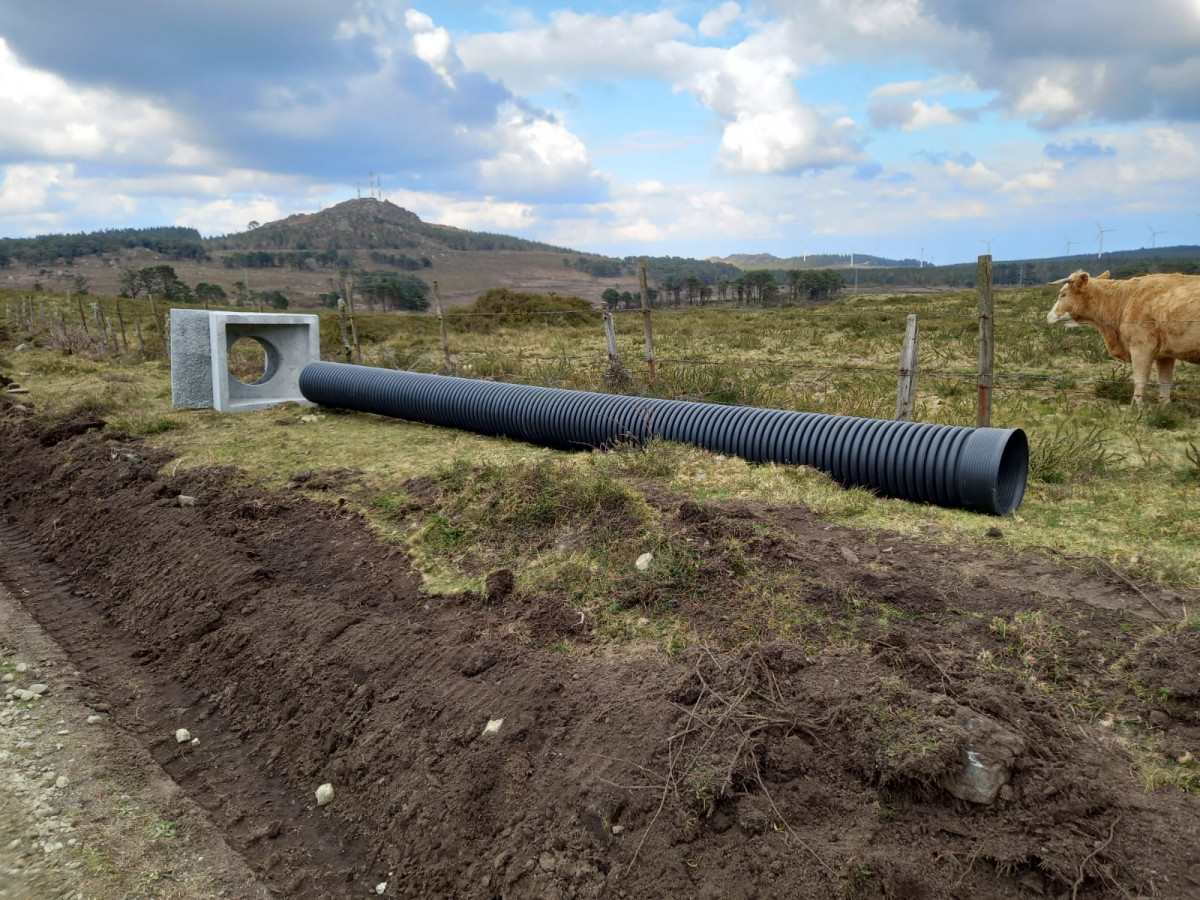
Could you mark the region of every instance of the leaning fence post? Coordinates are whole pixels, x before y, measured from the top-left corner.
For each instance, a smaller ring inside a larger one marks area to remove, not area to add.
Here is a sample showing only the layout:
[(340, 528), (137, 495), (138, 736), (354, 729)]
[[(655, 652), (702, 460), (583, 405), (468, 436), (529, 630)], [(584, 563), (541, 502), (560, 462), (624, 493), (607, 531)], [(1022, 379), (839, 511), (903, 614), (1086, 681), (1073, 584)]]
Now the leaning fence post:
[(988, 254), (978, 257), (977, 283), (979, 294), (979, 356), (978, 399), (976, 427), (991, 427), (991, 405), (994, 377), (994, 329), (993, 270), (992, 256)]
[(610, 368), (614, 368), (620, 365), (615, 329), (614, 319), (611, 311), (605, 308), (602, 312), (603, 325), (605, 332), (606, 342)]
[(120, 328), (121, 340), (124, 351), (127, 352), (129, 348), (125, 330), (125, 325), (123, 319), (120, 298), (118, 298), (116, 302), (116, 310), (118, 321)]
[(918, 350), (918, 317), (916, 313), (908, 315), (899, 366), (897, 400), (895, 419), (901, 421), (911, 421), (915, 402)]
[[(77, 307), (85, 336), (90, 334), (80, 294), (76, 296)], [(32, 327), (32, 300), (31, 303), (31, 312), (30, 321)], [(68, 292), (68, 305), (70, 298), (70, 292)]]
[(447, 327), (442, 307), (438, 283), (435, 279), (432, 284), (435, 301), (435, 311), (438, 319), (443, 352), (443, 374), (450, 374), (453, 369), (448, 342)]
[(106, 332), (104, 328), (101, 313), (99, 300), (92, 303), (92, 310), (97, 332), (103, 345), (107, 345), (108, 341)]
[(639, 259), (638, 264), (638, 275), (640, 287), (644, 326), (646, 350), (650, 386), (653, 387), (655, 383), (655, 358), (650, 305), (648, 281), (645, 263), (644, 259)]

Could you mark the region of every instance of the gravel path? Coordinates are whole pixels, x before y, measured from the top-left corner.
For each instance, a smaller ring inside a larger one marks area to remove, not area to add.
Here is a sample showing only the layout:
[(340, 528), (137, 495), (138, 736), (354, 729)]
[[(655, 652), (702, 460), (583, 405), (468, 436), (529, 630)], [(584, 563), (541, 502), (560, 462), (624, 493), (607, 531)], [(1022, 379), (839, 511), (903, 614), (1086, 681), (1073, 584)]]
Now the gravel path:
[(96, 691), (85, 684), (61, 651), (33, 621), (14, 594), (0, 584), (0, 900), (117, 900), (121, 898), (263, 898), (267, 896), (238, 856), (231, 851), (203, 814), (173, 783), (134, 740), (97, 709)]

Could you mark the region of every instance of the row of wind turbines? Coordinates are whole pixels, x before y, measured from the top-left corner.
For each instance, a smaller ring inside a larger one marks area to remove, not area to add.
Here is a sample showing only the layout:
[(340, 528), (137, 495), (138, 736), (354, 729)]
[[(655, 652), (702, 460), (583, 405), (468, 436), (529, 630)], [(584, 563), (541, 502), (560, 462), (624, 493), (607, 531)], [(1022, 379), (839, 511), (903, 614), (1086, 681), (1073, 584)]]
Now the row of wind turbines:
[[(1103, 254), (1103, 242), (1105, 234), (1115, 231), (1115, 228), (1105, 228), (1096, 220), (1094, 220), (1097, 227), (1096, 237), (1098, 241), (1098, 249), (1097, 258), (1101, 258)], [(1151, 247), (1155, 249), (1158, 235), (1169, 233), (1164, 230), (1157, 230), (1148, 225), (1147, 228), (1151, 236)], [(1068, 235), (1064, 234), (1065, 242), (1065, 255), (1071, 256), (1071, 247), (1079, 242), (1072, 241)]]

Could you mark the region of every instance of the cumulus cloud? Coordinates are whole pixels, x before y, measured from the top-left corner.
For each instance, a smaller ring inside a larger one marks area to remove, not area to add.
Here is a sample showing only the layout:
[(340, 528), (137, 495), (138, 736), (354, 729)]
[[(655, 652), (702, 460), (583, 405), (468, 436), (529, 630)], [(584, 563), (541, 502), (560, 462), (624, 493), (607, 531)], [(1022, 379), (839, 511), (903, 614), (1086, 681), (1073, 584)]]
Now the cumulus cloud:
[(718, 38), (725, 34), (730, 25), (738, 19), (742, 11), (740, 5), (732, 0), (728, 0), (706, 13), (701, 19), (697, 28), (701, 35), (708, 38)]
[(0, 131), (0, 161), (40, 159), (75, 160), (100, 159), (128, 162), (157, 163), (167, 156), (190, 162), (207, 159), (207, 151), (187, 141), (187, 127), (170, 110), (144, 96), (134, 96), (111, 89), (80, 89), (56, 74), (21, 63), (4, 38), (0, 36), (0, 119), (5, 125)]
[(495, 130), (493, 136), (496, 146), (494, 155), (480, 162), (480, 186), (484, 191), (512, 196), (517, 194), (532, 198), (555, 196), (565, 200), (567, 195), (594, 194), (586, 199), (595, 199), (594, 193), (602, 189), (602, 184), (595, 179), (589, 154), (583, 142), (560, 123), (546, 117), (532, 116), (518, 109), (512, 109)]
[(1093, 4), (1083, 15), (1074, 4), (1047, 4), (1041, 0), (1014, 0), (1001, 4), (985, 4), (970, 0), (765, 0), (766, 5), (781, 21), (803, 23), (828, 55), (872, 62), (919, 59), (939, 69), (951, 68), (971, 77), (980, 90), (994, 92), (993, 107), (1048, 132), (1086, 121), (1137, 121), (1168, 115), (1200, 119), (1200, 100), (1195, 85), (1200, 66), (1200, 6), (1193, 0), (1150, 0), (1137, 4)]
[(479, 199), (465, 199), (429, 192), (399, 190), (386, 193), (387, 199), (416, 213), (425, 220), (471, 230), (500, 231), (505, 233), (524, 231), (538, 224), (539, 218), (533, 205), (515, 201), (504, 201), (491, 197)]
[(559, 87), (573, 80), (614, 76), (659, 78), (677, 90), (690, 93), (717, 118), (723, 131), (716, 158), (726, 169), (764, 174), (823, 168), (856, 161), (861, 156), (853, 121), (829, 119), (800, 97), (794, 84), (805, 68), (796, 55), (797, 46), (809, 46), (806, 30), (793, 23), (778, 22), (757, 31), (729, 49), (690, 44), (691, 29), (669, 12), (608, 17), (562, 11), (552, 13), (547, 23), (502, 33), (474, 35), (460, 42), (460, 55), (473, 67), (492, 73), (517, 90), (534, 91)]
[(260, 195), (241, 200), (221, 199), (202, 204), (186, 206), (179, 209), (174, 220), (175, 224), (197, 228), (204, 236), (221, 235), (245, 231), (249, 221), (267, 222), (275, 221), (293, 213), (306, 212), (316, 212), (315, 208), (311, 209), (281, 208), (275, 199)]

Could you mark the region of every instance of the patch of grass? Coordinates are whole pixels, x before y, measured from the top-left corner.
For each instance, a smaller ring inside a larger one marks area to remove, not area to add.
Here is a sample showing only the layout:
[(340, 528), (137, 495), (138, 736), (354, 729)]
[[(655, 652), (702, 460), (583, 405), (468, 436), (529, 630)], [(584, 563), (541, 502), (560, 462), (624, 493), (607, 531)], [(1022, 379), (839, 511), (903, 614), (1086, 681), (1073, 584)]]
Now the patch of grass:
[(144, 835), (149, 839), (153, 840), (170, 841), (178, 837), (178, 823), (172, 820), (154, 820), (146, 825), (143, 830)]
[(1000, 656), (1018, 663), (1016, 673), (1021, 677), (1032, 678), (1057, 684), (1071, 678), (1071, 642), (1074, 634), (1045, 610), (1027, 610), (1015, 614), (1009, 619), (994, 617), (988, 626), (1006, 645)]
[(1068, 481), (1092, 478), (1104, 473), (1120, 460), (1120, 455), (1112, 449), (1112, 441), (1100, 425), (1081, 425), (1075, 422), (1057, 422), (1053, 432), (1034, 435), (1030, 447), (1030, 476), (1050, 484), (1060, 484)]
[(1146, 424), (1152, 428), (1168, 430), (1178, 430), (1191, 424), (1193, 418), (1189, 410), (1185, 405), (1177, 403), (1158, 403), (1149, 400), (1143, 407), (1143, 417)]

